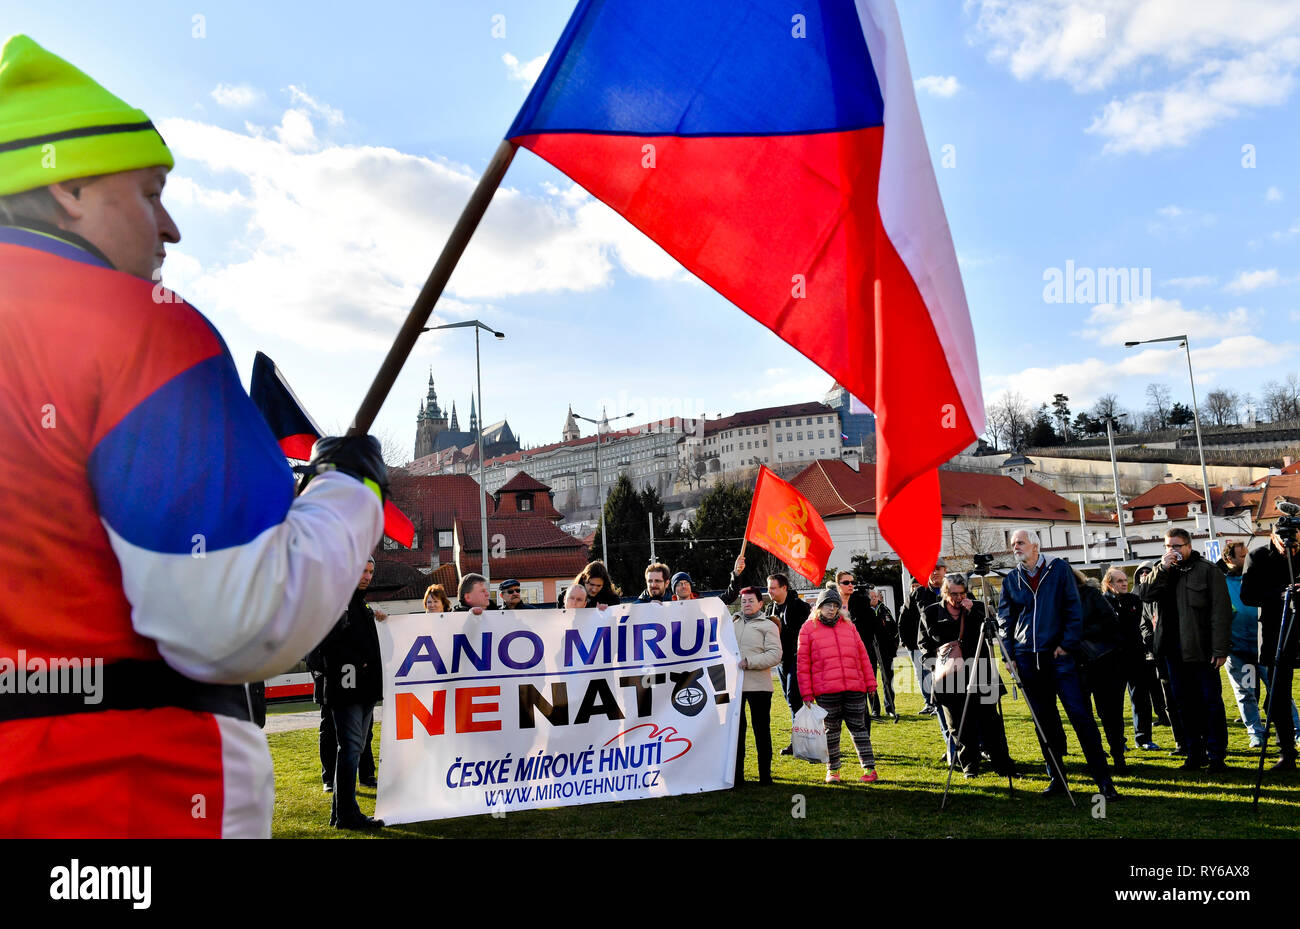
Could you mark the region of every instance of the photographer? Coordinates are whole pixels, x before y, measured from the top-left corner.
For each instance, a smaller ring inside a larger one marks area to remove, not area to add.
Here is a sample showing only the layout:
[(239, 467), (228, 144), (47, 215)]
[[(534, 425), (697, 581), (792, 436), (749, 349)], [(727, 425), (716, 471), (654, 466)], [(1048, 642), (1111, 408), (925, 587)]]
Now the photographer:
[(1225, 662), (1230, 649), (1232, 609), (1224, 574), (1193, 550), (1187, 530), (1173, 528), (1165, 533), (1165, 554), (1136, 591), (1141, 599), (1156, 606), (1155, 653), (1167, 668), (1184, 733), (1187, 755), (1181, 767), (1184, 771), (1206, 768), (1207, 773), (1225, 773), (1227, 731), (1219, 670)]
[[(955, 734), (958, 761), (967, 778), (978, 776), (982, 745), (998, 774), (1008, 776), (1014, 774), (1014, 766), (1009, 756), (1004, 729), (997, 707), (997, 700), (1005, 691), (988, 649), (977, 667), (974, 662), (987, 614), (985, 604), (969, 599), (965, 577), (960, 574), (948, 574), (941, 583), (942, 600), (923, 610), (918, 630), (918, 642), (925, 654), (927, 663), (934, 662), (943, 648), (957, 642), (963, 666), (962, 673), (934, 681), (933, 696), (947, 722), (948, 731)], [(974, 691), (967, 710), (967, 687)]]
[(1267, 687), (1270, 701), (1273, 693), (1280, 693), (1283, 702), (1272, 706), (1265, 702), (1277, 731), (1280, 759), (1269, 770), (1275, 772), (1296, 770), (1295, 726), (1287, 704), (1291, 694), (1293, 671), (1296, 661), (1296, 637), (1293, 628), (1278, 661), (1278, 641), (1282, 618), (1283, 596), (1291, 582), (1291, 572), (1288, 566), (1288, 548), (1290, 557), (1300, 562), (1300, 543), (1295, 540), (1295, 530), (1281, 525), (1272, 533), (1270, 543), (1255, 548), (1246, 557), (1240, 594), (1243, 604), (1258, 607), (1260, 624), (1259, 675)]

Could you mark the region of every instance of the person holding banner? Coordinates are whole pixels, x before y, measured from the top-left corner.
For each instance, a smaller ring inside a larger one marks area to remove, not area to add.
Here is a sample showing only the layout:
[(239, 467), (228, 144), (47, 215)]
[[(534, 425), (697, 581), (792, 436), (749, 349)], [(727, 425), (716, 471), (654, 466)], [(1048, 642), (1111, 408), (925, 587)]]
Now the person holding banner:
[(744, 763), (747, 708), (753, 722), (760, 785), (771, 785), (772, 746), (770, 724), (770, 709), (773, 689), (771, 669), (781, 663), (782, 649), (779, 631), (763, 610), (762, 590), (756, 587), (746, 587), (740, 593), (741, 615), (732, 621), (740, 657), (739, 666), (743, 672), (742, 702), (736, 760), (734, 788), (744, 783)]
[(637, 599), (635, 603), (664, 602), (670, 602), (673, 598), (668, 586), (670, 572), (667, 565), (662, 563), (655, 563), (648, 566), (644, 573), (646, 588)]
[(481, 615), (485, 610), (490, 608), (490, 597), (487, 587), (487, 580), (483, 575), (476, 573), (469, 573), (463, 576), (458, 587), (458, 602), (453, 611), (458, 612), (470, 612), (476, 615)]
[(562, 595), (563, 599), (562, 605), (564, 609), (581, 609), (593, 604), (586, 588), (581, 582), (581, 577), (577, 577), (565, 589)]
[(828, 784), (840, 784), (840, 731), (842, 722), (847, 725), (864, 772), (860, 779), (865, 784), (878, 780), (870, 735), (870, 721), (867, 715), (867, 694), (876, 690), (876, 683), (865, 647), (855, 628), (840, 616), (841, 598), (833, 586), (828, 586), (819, 596), (814, 609), (815, 621), (805, 622), (801, 630), (797, 658), (798, 679), (803, 704), (810, 707), (814, 700), (828, 712), (824, 722), (827, 735), (828, 758), (826, 780)]

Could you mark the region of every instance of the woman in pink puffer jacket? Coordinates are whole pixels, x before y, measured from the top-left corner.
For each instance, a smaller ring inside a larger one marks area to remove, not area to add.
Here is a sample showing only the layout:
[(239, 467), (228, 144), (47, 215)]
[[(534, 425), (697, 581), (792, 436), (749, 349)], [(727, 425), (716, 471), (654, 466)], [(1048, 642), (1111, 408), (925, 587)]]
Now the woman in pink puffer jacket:
[(798, 683), (805, 707), (810, 706), (814, 699), (827, 713), (825, 720), (828, 748), (826, 783), (840, 783), (840, 722), (847, 724), (864, 773), (860, 779), (867, 784), (878, 780), (870, 736), (870, 719), (866, 712), (867, 694), (876, 692), (876, 682), (864, 644), (853, 624), (840, 615), (841, 599), (834, 588), (828, 588), (820, 594), (814, 608), (813, 621), (806, 621), (800, 630), (797, 663)]

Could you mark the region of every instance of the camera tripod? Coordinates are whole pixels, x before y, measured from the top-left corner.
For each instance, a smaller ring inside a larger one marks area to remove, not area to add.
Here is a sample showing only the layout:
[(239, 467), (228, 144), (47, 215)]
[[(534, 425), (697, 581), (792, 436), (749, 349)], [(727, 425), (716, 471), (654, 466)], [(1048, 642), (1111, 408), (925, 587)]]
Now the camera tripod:
[[(997, 632), (995, 616), (988, 595), (987, 577), (996, 575), (968, 575), (981, 578), (981, 600), (985, 607), (980, 636), (967, 678), (964, 702), (954, 741), (960, 748), (978, 679), (978, 669), (983, 658), (997, 649), (1015, 687), (1024, 693), (1025, 689), (1015, 665)], [(1026, 693), (1025, 701), (1047, 760), (1064, 787), (1073, 808), (1077, 806), (1060, 762), (1050, 747), (1046, 734)], [(956, 752), (951, 752), (949, 760), (948, 776), (940, 809), (945, 810), (956, 760)], [(998, 719), (1006, 732), (999, 677), (994, 669), (994, 678), (997, 696)], [(1013, 773), (1008, 771), (1009, 798), (1014, 796)]]
[[(1288, 642), (1294, 627), (1295, 604), (1293, 597), (1296, 581), (1291, 547), (1295, 540), (1295, 529), (1281, 531), (1289, 574), (1289, 585), (1283, 596), (1283, 606), (1274, 663), (1265, 704), (1265, 729), (1260, 750), (1257, 773), (1257, 779), (1253, 795), (1252, 808), (1257, 812), (1262, 786), (1263, 774), (1273, 717), (1274, 706), (1283, 655), (1288, 653)], [(1281, 711), (1287, 714), (1290, 710), (1290, 686), (1283, 696)], [(1288, 657), (1287, 662), (1294, 660)]]

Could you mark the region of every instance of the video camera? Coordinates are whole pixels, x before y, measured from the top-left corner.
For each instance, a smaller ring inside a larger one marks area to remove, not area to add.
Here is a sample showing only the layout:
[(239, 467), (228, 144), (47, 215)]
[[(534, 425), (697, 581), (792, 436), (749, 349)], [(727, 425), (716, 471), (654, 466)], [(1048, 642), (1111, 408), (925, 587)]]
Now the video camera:
[(1274, 526), (1274, 530), (1286, 543), (1294, 543), (1297, 538), (1297, 532), (1300, 528), (1300, 505), (1288, 501), (1281, 497), (1275, 499), (1275, 506), (1281, 514)]

